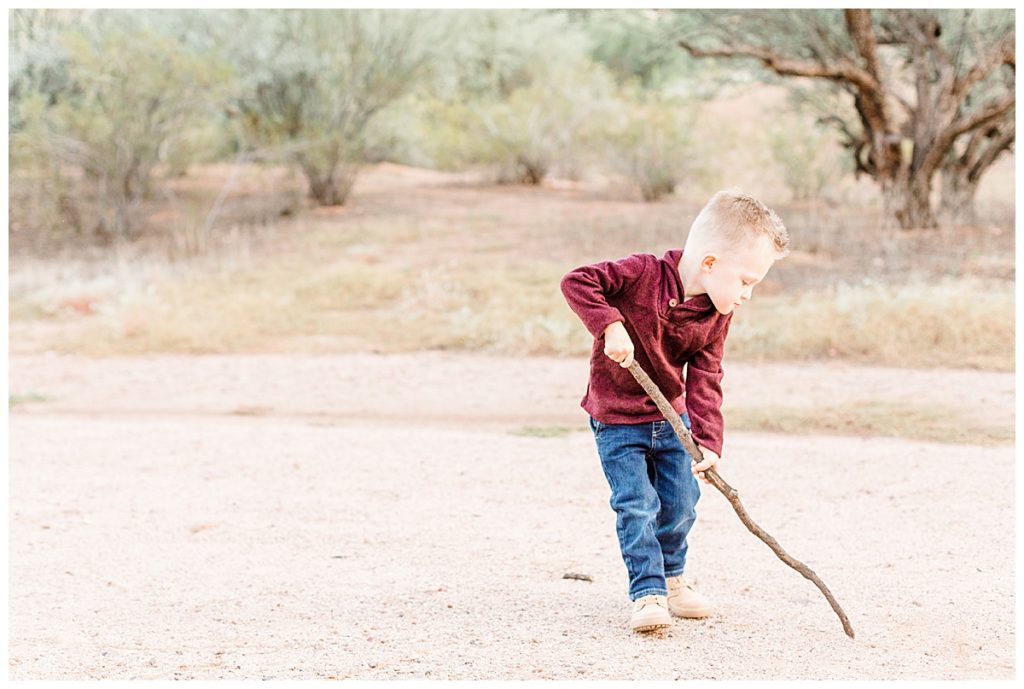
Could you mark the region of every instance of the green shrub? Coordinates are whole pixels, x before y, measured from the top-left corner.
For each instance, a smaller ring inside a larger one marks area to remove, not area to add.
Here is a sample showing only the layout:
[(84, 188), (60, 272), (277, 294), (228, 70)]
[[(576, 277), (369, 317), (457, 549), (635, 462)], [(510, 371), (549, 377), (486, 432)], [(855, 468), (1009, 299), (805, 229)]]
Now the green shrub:
[(18, 117), (23, 126), (17, 138), (18, 160), (44, 172), (55, 188), (73, 187), (58, 203), (64, 217), (72, 217), (86, 229), (129, 238), (137, 227), (139, 205), (151, 192), (153, 170), (163, 153), (188, 145), (187, 135), (202, 119), (212, 89), (227, 77), (222, 64), (199, 56), (172, 39), (121, 14), (67, 29), (59, 35), (59, 42), (68, 57), (67, 70), (71, 86), (55, 97), (28, 95), (23, 99)]
[(601, 120), (607, 109), (612, 91), (611, 81), (604, 69), (590, 64), (580, 63), (574, 66), (555, 68), (552, 72), (524, 87), (515, 90), (507, 99), (491, 101), (468, 112), (468, 158), (474, 162), (493, 166), (498, 182), (539, 184), (555, 165), (569, 163), (569, 167), (578, 169), (577, 159), (583, 155), (591, 140), (593, 122)]
[(651, 201), (672, 193), (679, 181), (699, 167), (699, 158), (693, 150), (692, 124), (696, 113), (693, 107), (647, 92), (620, 99), (615, 112), (605, 128), (607, 160), (611, 169), (622, 175), (637, 188), (645, 201)]
[(816, 123), (815, 118), (801, 109), (791, 110), (778, 109), (768, 121), (767, 142), (773, 159), (780, 167), (784, 181), (794, 200), (816, 200), (829, 196), (829, 190), (835, 187), (846, 173), (849, 166), (848, 155), (842, 150), (835, 132)]

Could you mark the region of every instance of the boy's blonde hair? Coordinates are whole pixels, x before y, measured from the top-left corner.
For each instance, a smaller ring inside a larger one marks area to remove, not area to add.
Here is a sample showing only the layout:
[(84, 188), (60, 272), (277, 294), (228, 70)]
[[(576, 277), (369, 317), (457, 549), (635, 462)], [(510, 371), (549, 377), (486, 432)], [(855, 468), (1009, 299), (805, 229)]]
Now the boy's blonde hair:
[(761, 236), (768, 237), (777, 254), (776, 259), (781, 259), (789, 254), (789, 239), (787, 230), (779, 216), (760, 201), (734, 188), (715, 193), (692, 223), (687, 244), (694, 238), (701, 245), (720, 244), (725, 248), (739, 247)]

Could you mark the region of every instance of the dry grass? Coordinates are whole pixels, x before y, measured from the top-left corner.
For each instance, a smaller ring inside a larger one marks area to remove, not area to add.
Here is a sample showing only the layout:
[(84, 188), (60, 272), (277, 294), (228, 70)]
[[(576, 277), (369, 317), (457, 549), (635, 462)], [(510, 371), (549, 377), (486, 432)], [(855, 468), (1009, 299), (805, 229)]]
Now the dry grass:
[[(730, 407), (727, 402), (723, 411), (728, 431), (780, 433), (790, 435), (837, 435), (866, 438), (889, 437), (941, 443), (991, 446), (1014, 443), (1015, 430), (1012, 424), (988, 424), (965, 416), (954, 406), (917, 405), (903, 402), (860, 401), (821, 407), (766, 406), (762, 407)], [(591, 432), (586, 425), (571, 428), (563, 426), (528, 426), (509, 431), (513, 435), (538, 438), (560, 438), (572, 432)]]
[[(47, 257), (12, 254), (9, 301), (14, 338), (21, 323), (48, 322), (55, 327), (41, 347), (97, 356), (154, 352), (215, 353), (254, 351), (408, 351), (424, 349), (466, 349), (516, 355), (584, 355), (592, 341), (557, 289), (561, 275), (576, 265), (641, 251), (660, 252), (683, 244), (687, 225), (703, 203), (698, 192), (682, 194), (648, 205), (619, 197), (615, 189), (553, 181), (545, 188), (494, 187), (454, 175), (384, 164), (365, 171), (349, 208), (311, 210), (274, 224), (224, 227), (202, 255), (185, 258), (158, 235), (132, 245)], [(790, 229), (794, 253), (771, 270), (752, 303), (737, 313), (727, 352), (732, 360), (843, 358), (859, 362), (900, 366), (961, 366), (1014, 370), (1013, 225), (945, 228), (930, 233), (881, 230), (875, 210), (804, 203), (778, 206)], [(197, 176), (212, 186), (218, 179), (211, 169)]]
[(544, 438), (559, 438), (567, 436), (573, 429), (563, 426), (553, 426), (539, 427), (530, 426), (508, 431), (512, 435), (525, 437)]
[(756, 299), (736, 313), (728, 344), (730, 355), (742, 359), (813, 359), (836, 357), (865, 363), (913, 367), (969, 367), (1014, 371), (1014, 296), (1012, 283), (971, 278), (947, 278), (932, 282), (915, 282), (899, 285), (874, 284), (855, 286), (842, 283), (834, 287), (795, 295)]
[(50, 397), (36, 393), (28, 393), (26, 394), (9, 394), (9, 407), (14, 407), (21, 404), (44, 402), (50, 400)]
[[(436, 265), (413, 274), (394, 265), (345, 255), (327, 264), (280, 258), (244, 269), (164, 283), (146, 298), (125, 304), (117, 314), (100, 320), (55, 344), (58, 349), (98, 355), (158, 351), (198, 353), (287, 349), (405, 351), (424, 349), (469, 349), (505, 354), (584, 355), (592, 342), (556, 288), (564, 267), (545, 262), (506, 266), (460, 260)], [(1010, 283), (951, 278), (932, 283), (849, 286), (757, 298), (736, 315), (727, 350), (732, 360), (774, 360), (839, 358), (866, 363), (912, 367), (943, 366), (1014, 370), (1014, 295)]]
[(964, 417), (955, 406), (915, 405), (899, 402), (870, 401), (849, 403), (819, 408), (770, 406), (753, 408), (724, 408), (723, 413), (730, 430), (778, 432), (788, 434), (822, 434), (864, 437), (896, 437), (935, 442), (989, 446), (1014, 442), (1016, 429), (1011, 425), (989, 425)]

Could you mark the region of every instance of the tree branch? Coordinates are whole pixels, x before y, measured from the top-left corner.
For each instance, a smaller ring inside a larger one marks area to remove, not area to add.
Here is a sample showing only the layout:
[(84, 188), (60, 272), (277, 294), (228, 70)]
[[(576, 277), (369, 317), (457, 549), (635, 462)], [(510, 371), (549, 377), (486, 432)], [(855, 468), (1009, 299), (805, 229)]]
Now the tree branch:
[(959, 102), (966, 95), (973, 85), (987, 77), (992, 71), (1002, 64), (1015, 66), (1015, 34), (1011, 33), (1006, 36), (990, 51), (979, 59), (966, 74), (955, 81), (952, 90), (954, 98)]
[[(817, 586), (841, 621), (844, 631), (850, 638), (854, 638), (854, 631), (847, 616), (827, 587), (815, 573), (803, 563), (790, 556), (773, 537), (762, 529), (751, 519), (740, 501), (738, 492), (722, 479), (713, 466), (704, 473), (708, 479), (728, 500), (745, 526), (756, 536), (769, 546), (781, 560)], [(638, 363), (634, 360), (627, 369), (653, 400), (675, 431), (687, 452), (699, 463), (704, 457), (674, 409), (656, 385)]]
[(988, 124), (1007, 112), (1015, 104), (1015, 95), (1012, 91), (1001, 99), (975, 110), (969, 115), (960, 117), (938, 134), (933, 145), (928, 152), (921, 164), (920, 169), (927, 174), (931, 174), (935, 170), (959, 136), (974, 129)]
[(863, 90), (877, 88), (877, 83), (870, 75), (847, 58), (841, 58), (832, 64), (823, 64), (805, 61), (779, 54), (766, 47), (743, 45), (706, 49), (700, 48), (685, 40), (679, 40), (678, 45), (686, 50), (694, 57), (751, 57), (759, 60), (779, 75), (800, 76), (849, 82), (856, 85)]
[(969, 178), (975, 181), (980, 180), (982, 174), (996, 159), (1002, 151), (1007, 149), (1015, 142), (1015, 123), (1011, 117), (1007, 127), (1001, 130), (971, 165), (968, 174)]
[(1004, 114), (1015, 105), (1015, 93), (1011, 91), (1001, 99), (989, 103), (973, 111), (969, 115), (958, 117), (940, 136), (940, 140), (949, 138), (950, 143), (958, 136), (971, 130), (989, 123), (993, 120)]
[(859, 54), (865, 61), (866, 67), (868, 72), (876, 83), (881, 84), (880, 70), (877, 53), (877, 46), (872, 29), (870, 10), (864, 9), (845, 9), (844, 14), (849, 34)]

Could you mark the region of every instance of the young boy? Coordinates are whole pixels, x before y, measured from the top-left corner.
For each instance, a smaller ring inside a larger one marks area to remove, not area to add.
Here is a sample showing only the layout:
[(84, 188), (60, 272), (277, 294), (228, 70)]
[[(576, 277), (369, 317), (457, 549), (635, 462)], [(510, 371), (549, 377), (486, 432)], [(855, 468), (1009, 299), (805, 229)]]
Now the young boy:
[[(648, 631), (671, 626), (671, 613), (690, 618), (708, 617), (712, 609), (706, 598), (683, 575), (687, 552), (687, 536), (694, 522), (700, 489), (695, 476), (708, 483), (703, 472), (720, 461), (724, 427), (721, 411), (722, 353), (734, 310), (747, 301), (775, 261), (789, 254), (787, 230), (777, 215), (758, 200), (735, 190), (717, 192), (693, 221), (683, 250), (671, 249), (660, 259), (651, 254), (634, 254), (620, 260), (577, 267), (562, 278), (560, 287), (569, 305), (594, 337), (589, 384), (580, 405), (588, 412), (602, 466), (611, 489), (610, 504), (616, 514), (616, 531), (629, 579), (629, 595), (634, 604), (630, 624), (634, 631)], [(699, 465), (687, 452), (655, 404), (626, 368), (635, 359), (664, 393), (704, 454)]]

